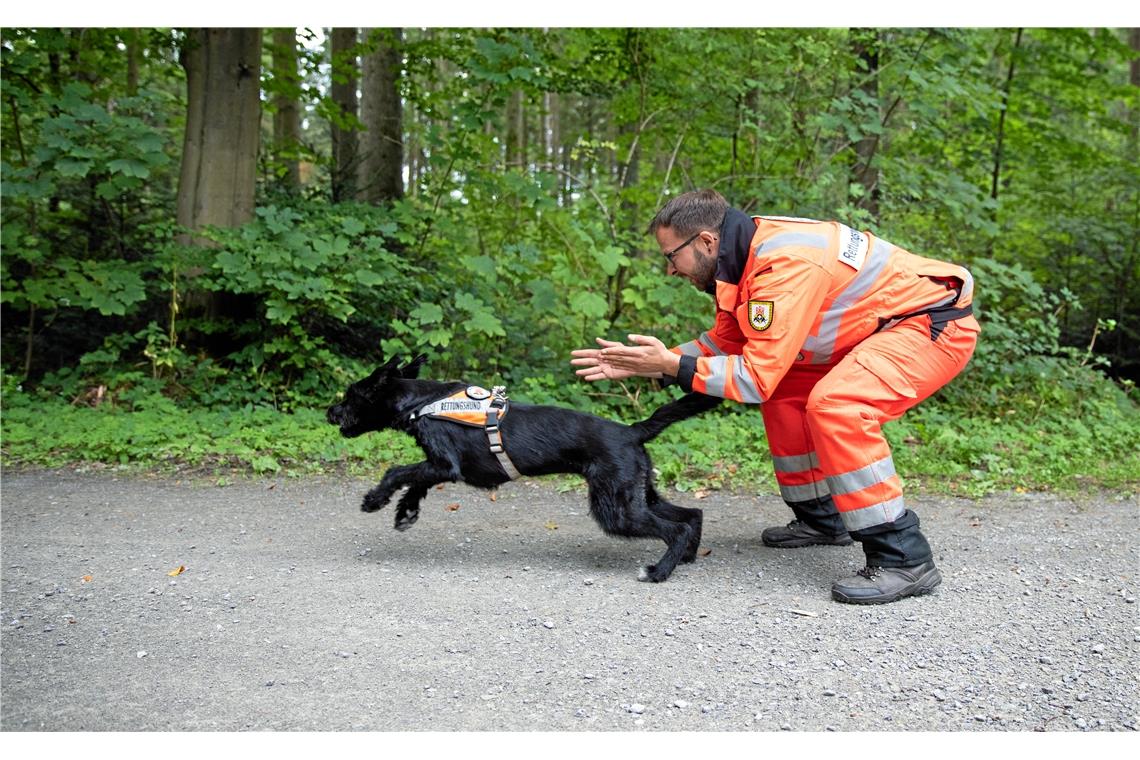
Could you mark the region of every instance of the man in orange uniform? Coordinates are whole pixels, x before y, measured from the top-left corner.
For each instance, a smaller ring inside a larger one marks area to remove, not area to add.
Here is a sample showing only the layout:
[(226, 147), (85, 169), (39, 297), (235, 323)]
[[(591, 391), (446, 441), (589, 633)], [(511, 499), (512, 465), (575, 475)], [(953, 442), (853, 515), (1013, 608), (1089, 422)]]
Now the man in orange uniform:
[(834, 600), (853, 603), (883, 603), (929, 592), (942, 581), (916, 515), (905, 507), (900, 483), (881, 427), (935, 392), (963, 369), (973, 352), (980, 328), (971, 313), (973, 279), (965, 268), (914, 255), (875, 236), (837, 223), (778, 217), (751, 217), (733, 208), (714, 190), (679, 195), (660, 210), (649, 226), (668, 261), (668, 274), (684, 277), (716, 298), (715, 326), (695, 340), (670, 349), (654, 336), (630, 335), (631, 346), (598, 338), (599, 348), (572, 351), (578, 375), (589, 381), (645, 376), (677, 381), (684, 389), (761, 406), (779, 489), (796, 517), (788, 525), (766, 529), (761, 537), (767, 546), (848, 545), (854, 540), (861, 542), (868, 566), (832, 586)]

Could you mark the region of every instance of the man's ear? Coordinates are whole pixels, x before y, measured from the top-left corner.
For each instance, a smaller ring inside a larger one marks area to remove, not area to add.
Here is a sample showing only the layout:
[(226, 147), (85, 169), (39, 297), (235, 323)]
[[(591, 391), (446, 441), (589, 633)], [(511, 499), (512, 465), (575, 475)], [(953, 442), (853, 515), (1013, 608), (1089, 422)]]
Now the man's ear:
[(427, 362), (427, 356), (421, 353), (410, 362), (399, 370), (400, 375), (406, 379), (413, 379), (417, 378), (421, 367)]

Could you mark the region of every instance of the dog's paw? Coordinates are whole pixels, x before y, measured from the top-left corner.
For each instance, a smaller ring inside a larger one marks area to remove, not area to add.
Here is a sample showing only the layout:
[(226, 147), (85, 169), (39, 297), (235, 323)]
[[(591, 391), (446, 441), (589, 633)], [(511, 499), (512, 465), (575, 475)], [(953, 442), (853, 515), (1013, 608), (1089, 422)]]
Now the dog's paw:
[(413, 511), (402, 511), (397, 513), (394, 525), (395, 529), (402, 532), (410, 528), (419, 518), (419, 510)]
[(374, 491), (370, 491), (365, 495), (360, 509), (364, 512), (369, 513), (378, 511), (384, 507), (388, 502), (390, 497)]
[(658, 583), (663, 582), (668, 579), (668, 574), (661, 573), (656, 565), (642, 566), (639, 570), (638, 580), (642, 582)]

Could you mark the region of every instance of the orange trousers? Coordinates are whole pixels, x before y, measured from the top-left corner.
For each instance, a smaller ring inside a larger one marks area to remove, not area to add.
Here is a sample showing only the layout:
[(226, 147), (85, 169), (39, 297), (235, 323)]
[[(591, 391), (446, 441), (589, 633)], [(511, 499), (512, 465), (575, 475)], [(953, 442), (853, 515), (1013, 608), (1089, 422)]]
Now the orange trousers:
[[(901, 520), (906, 512), (901, 484), (881, 425), (895, 419), (945, 385), (965, 367), (974, 350), (980, 329), (974, 317), (969, 315), (944, 324), (933, 340), (930, 315), (920, 315), (905, 320), (862, 341), (836, 363), (828, 365), (795, 365), (779, 384), (774, 395), (761, 406), (780, 493), (789, 504), (832, 501), (846, 529), (859, 539), (862, 531), (890, 530), (893, 523), (917, 525), (917, 518)], [(924, 559), (895, 557), (898, 563)]]

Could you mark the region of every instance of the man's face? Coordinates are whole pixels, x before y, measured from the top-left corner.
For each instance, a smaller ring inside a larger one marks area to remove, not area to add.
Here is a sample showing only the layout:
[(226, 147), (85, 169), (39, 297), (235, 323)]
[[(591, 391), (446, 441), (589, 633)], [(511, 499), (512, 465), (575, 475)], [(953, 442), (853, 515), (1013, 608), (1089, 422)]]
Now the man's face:
[(713, 283), (716, 270), (718, 237), (716, 233), (704, 230), (691, 237), (681, 237), (672, 228), (660, 227), (655, 232), (657, 241), (667, 260), (667, 274), (687, 278), (700, 292), (708, 292)]

